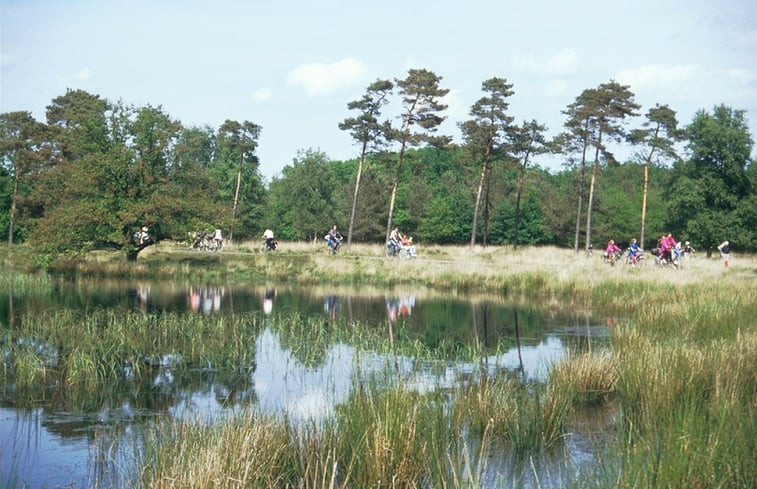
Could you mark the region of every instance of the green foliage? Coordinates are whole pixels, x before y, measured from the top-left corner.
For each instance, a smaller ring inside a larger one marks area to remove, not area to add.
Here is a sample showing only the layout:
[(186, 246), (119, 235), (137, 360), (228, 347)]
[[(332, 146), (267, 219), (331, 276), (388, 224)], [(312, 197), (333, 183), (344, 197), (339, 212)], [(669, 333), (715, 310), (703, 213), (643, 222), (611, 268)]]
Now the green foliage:
[(12, 197), (13, 180), (10, 174), (4, 169), (0, 167), (0, 237), (8, 236), (10, 220), (10, 212)]
[[(57, 256), (103, 247), (132, 250), (131, 234), (141, 225), (148, 225), (153, 238), (185, 241), (187, 232), (223, 228), (239, 239), (257, 239), (264, 228), (271, 227), (282, 240), (320, 240), (330, 225), (337, 224), (344, 234), (350, 226), (356, 242), (384, 242), (384, 223), (393, 222), (404, 233), (428, 243), (462, 243), (471, 238), (478, 242), (570, 245), (578, 240), (585, 217), (587, 239), (593, 226), (595, 245), (611, 238), (622, 244), (649, 231), (646, 246), (667, 230), (705, 250), (728, 238), (736, 249), (752, 250), (757, 238), (757, 172), (750, 158), (753, 142), (742, 111), (719, 105), (712, 113), (699, 112), (685, 132), (678, 128), (674, 111), (662, 104), (650, 109), (642, 128), (631, 132), (630, 140), (648, 150), (632, 162), (617, 162), (607, 150), (606, 141), (627, 135), (622, 121), (636, 110), (629, 88), (613, 82), (583, 92), (567, 110), (566, 134), (559, 138), (568, 161), (582, 162), (554, 174), (539, 168), (540, 153), (553, 149), (536, 120), (514, 128), (506, 111), (513, 86), (497, 77), (483, 83), (484, 96), (471, 109), (472, 119), (460, 125), (466, 140), (462, 147), (451, 147), (449, 138), (436, 135), (445, 107), (440, 101), (448, 91), (439, 87), (440, 77), (427, 70), (410, 70), (404, 80), (376, 80), (362, 98), (347, 106), (360, 112), (339, 125), (365, 146), (360, 158), (335, 162), (319, 150), (304, 150), (266, 187), (255, 156), (261, 127), (251, 122), (226, 120), (220, 127), (183, 127), (159, 106), (135, 107), (109, 101), (81, 90), (70, 90), (50, 102), (44, 123), (35, 121), (29, 112), (0, 113), (0, 234), (31, 243), (42, 254), (37, 261), (46, 264)], [(379, 118), (395, 87), (402, 106), (399, 129)], [(677, 155), (673, 144), (690, 133), (690, 158), (669, 168), (660, 163)], [(645, 222), (640, 230), (645, 165), (649, 171)], [(585, 173), (585, 161), (598, 151), (591, 175)], [(591, 219), (581, 202), (591, 190)], [(391, 144), (398, 146), (391, 151), (373, 152)]]
[(420, 225), (418, 229), (418, 235), (424, 241), (443, 244), (457, 244), (466, 242), (473, 211), (470, 199), (461, 190), (447, 195), (436, 195), (431, 201), (428, 207), (427, 216)]
[[(550, 243), (555, 237), (550, 233), (545, 219), (541, 211), (539, 200), (535, 193), (527, 193), (525, 198), (521, 205), (519, 223), (518, 240), (519, 244), (527, 244), (534, 245)], [(509, 202), (505, 201), (498, 206), (492, 219), (491, 244), (508, 244), (513, 242), (515, 226), (515, 209)]]
[(748, 169), (752, 163), (750, 157), (753, 144), (743, 112), (722, 105), (714, 108), (712, 114), (702, 111), (697, 114), (688, 128), (691, 156), (688, 161), (681, 162), (674, 167), (669, 215), (671, 227), (683, 231), (700, 243), (701, 247), (711, 249), (727, 238), (735, 248), (754, 249), (755, 228), (748, 225), (755, 222), (753, 179), (749, 177)]
[(273, 224), (282, 238), (291, 239), (320, 239), (333, 224), (341, 225), (346, 220), (335, 213), (333, 204), (336, 180), (331, 169), (328, 165), (328, 159), (325, 153), (311, 149), (299, 153), (291, 166), (285, 166), (282, 172), (282, 177), (272, 181), (269, 188), (271, 201), (277, 210)]

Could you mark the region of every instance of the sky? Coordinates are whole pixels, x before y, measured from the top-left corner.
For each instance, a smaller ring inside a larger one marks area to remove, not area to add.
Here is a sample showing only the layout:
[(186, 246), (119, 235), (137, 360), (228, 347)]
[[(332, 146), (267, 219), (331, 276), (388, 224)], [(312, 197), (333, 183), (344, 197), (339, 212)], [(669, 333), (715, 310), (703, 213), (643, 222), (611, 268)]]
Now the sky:
[[(465, 0), (214, 0), (0, 0), (0, 112), (27, 111), (44, 122), (46, 106), (69, 89), (81, 89), (115, 102), (159, 108), (186, 126), (218, 128), (226, 119), (254, 122), (262, 127), (257, 153), (262, 175), (269, 181), (304, 150), (318, 150), (334, 161), (358, 157), (360, 149), (348, 132), (338, 129), (340, 121), (355, 115), (346, 104), (361, 97), (370, 83), (378, 79), (404, 79), (410, 69), (427, 69), (441, 77), (440, 87), (448, 89), (446, 119), (437, 132), (462, 143), (457, 123), (468, 119), (470, 106), (482, 96), (481, 82), (496, 76), (514, 84), (508, 113), (518, 122), (536, 120), (548, 127), (547, 136), (559, 134), (566, 119), (562, 112), (584, 90), (614, 80), (630, 87), (643, 115), (658, 102), (676, 110), (679, 122), (686, 126), (700, 109), (710, 112), (720, 103), (745, 112), (753, 139), (757, 139), (757, 3), (753, 0), (573, 0)], [(402, 109), (398, 95), (383, 110), (384, 118), (395, 119)], [(535, 163), (552, 170), (560, 169), (560, 160), (544, 156)], [(611, 148), (621, 160), (633, 157), (631, 148)], [(640, 126), (642, 118), (628, 123), (628, 128)]]

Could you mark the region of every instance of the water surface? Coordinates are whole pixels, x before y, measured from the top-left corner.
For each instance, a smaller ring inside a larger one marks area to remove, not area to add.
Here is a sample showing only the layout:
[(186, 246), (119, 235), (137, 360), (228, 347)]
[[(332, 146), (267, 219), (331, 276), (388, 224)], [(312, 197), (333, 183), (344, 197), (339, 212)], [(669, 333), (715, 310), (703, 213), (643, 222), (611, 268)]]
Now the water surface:
[[(514, 374), (526, 381), (545, 381), (549, 365), (571, 350), (604, 343), (608, 330), (605, 320), (598, 324), (589, 316), (544, 309), (535, 304), (512, 304), (494, 297), (463, 297), (434, 294), (430, 291), (333, 289), (186, 283), (62, 280), (34, 293), (0, 296), (0, 319), (5, 332), (16, 326), (25, 316), (60, 308), (88, 311), (101, 309), (138, 310), (153, 314), (168, 312), (209, 315), (257, 315), (275, 322), (275, 317), (295, 313), (305, 317), (321, 317), (326, 320), (352, 323), (384, 333), (414, 339), (431, 348), (441, 344), (458, 344), (482, 352), (481, 362), (423, 361), (410, 357), (367, 351), (354, 345), (338, 343), (328, 346), (316, 363), (303, 361), (291, 348), (291, 338), (283, 342), (273, 327), (264, 327), (255, 340), (255, 362), (232, 371), (209, 369), (175, 370), (169, 359), (148, 378), (116, 380), (93, 399), (70, 399), (60, 387), (52, 387), (39, 400), (20, 406), (12, 386), (4, 386), (0, 395), (0, 469), (2, 486), (55, 487), (64, 486), (122, 485), (126, 450), (115, 450), (134, 428), (160, 418), (205, 417), (210, 419), (235, 410), (254, 408), (266, 413), (287, 415), (293, 420), (322, 419), (348, 399), (355, 386), (393, 370), (395, 381), (420, 392), (454, 388), (486, 372), (492, 375)], [(578, 436), (571, 441), (573, 458), (592, 460), (591, 444)]]

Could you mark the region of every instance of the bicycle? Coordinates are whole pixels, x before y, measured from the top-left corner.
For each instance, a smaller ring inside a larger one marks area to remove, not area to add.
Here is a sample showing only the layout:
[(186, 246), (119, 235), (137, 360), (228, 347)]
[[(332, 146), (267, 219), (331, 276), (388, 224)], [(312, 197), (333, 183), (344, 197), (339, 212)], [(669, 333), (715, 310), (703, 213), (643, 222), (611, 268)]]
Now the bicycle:
[(404, 259), (409, 259), (412, 255), (409, 247), (401, 246), (400, 244), (390, 240), (387, 244), (385, 249), (386, 257), (390, 258), (393, 257), (398, 257)]

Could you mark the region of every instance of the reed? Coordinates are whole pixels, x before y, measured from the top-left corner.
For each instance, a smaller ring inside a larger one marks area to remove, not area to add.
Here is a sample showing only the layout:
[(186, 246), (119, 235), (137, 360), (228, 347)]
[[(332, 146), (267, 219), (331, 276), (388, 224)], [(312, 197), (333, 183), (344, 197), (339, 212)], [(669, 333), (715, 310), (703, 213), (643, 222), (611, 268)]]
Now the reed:
[(484, 478), (489, 445), (488, 441), (470, 443), (450, 422), (444, 403), (434, 396), (422, 395), (403, 389), (388, 391), (358, 392), (325, 422), (291, 426), (286, 418), (266, 416), (250, 412), (210, 423), (199, 419), (173, 423), (166, 421), (144, 433), (145, 441), (140, 447), (134, 470), (138, 470), (140, 484), (145, 487), (246, 487), (267, 488), (290, 487), (318, 488), (381, 487), (477, 487)]
[(247, 487), (274, 488), (281, 487), (293, 487), (296, 474), (291, 474), (291, 468), (296, 465), (293, 460), (294, 452), (287, 424), (262, 415), (252, 412), (231, 418), (222, 423), (208, 423), (202, 419), (177, 423), (165, 422), (157, 429), (146, 432), (143, 444), (140, 448), (137, 465), (140, 469), (139, 476), (141, 487), (170, 488)]
[[(263, 325), (258, 316), (212, 317), (190, 314), (144, 314), (133, 311), (98, 310), (86, 313), (63, 309), (24, 317), (16, 336), (33, 345), (37, 345), (37, 349), (22, 348), (10, 353), (9, 365), (4, 373), (6, 379), (20, 378), (27, 379), (34, 378), (30, 372), (40, 370), (39, 365), (47, 365), (45, 372), (55, 371), (62, 382), (71, 386), (78, 385), (84, 388), (100, 385), (124, 376), (126, 367), (135, 377), (159, 367), (190, 368), (217, 368), (230, 370), (241, 366), (254, 364), (255, 339)], [(35, 356), (40, 361), (32, 361)]]
[(30, 293), (39, 293), (49, 289), (52, 283), (50, 276), (42, 273), (6, 272), (0, 275), (0, 293), (11, 295), (18, 297), (26, 295)]
[(496, 378), (490, 381), (484, 381), (468, 386), (465, 390), (454, 397), (453, 412), (458, 424), (468, 426), (472, 433), (480, 435), (490, 434), (493, 440), (499, 440), (506, 449), (518, 455), (555, 447), (561, 440), (570, 400), (565, 391), (553, 388), (545, 389), (544, 385), (537, 384), (531, 385), (524, 384), (517, 380)]
[(48, 375), (49, 371), (42, 358), (31, 348), (26, 347), (22, 347), (15, 350), (13, 361), (11, 368), (4, 362), (3, 372), (5, 378), (14, 376), (17, 387), (20, 389), (28, 388), (34, 385), (45, 381)]
[(337, 459), (344, 461), (340, 473), (344, 487), (412, 487), (420, 481), (426, 466), (426, 458), (430, 449), (427, 433), (428, 423), (438, 415), (430, 404), (418, 395), (401, 388), (390, 391), (368, 395), (357, 393), (350, 402), (338, 409), (339, 436), (336, 449)]
[(609, 351), (592, 351), (584, 353), (573, 353), (566, 359), (552, 366), (549, 375), (549, 388), (558, 392), (562, 392), (569, 397), (571, 405), (602, 405), (613, 399), (616, 393), (617, 385), (618, 370)]

